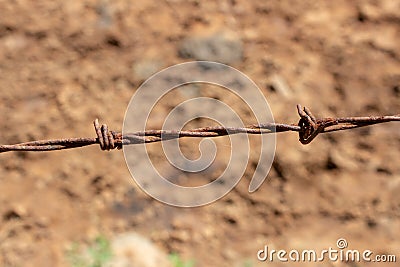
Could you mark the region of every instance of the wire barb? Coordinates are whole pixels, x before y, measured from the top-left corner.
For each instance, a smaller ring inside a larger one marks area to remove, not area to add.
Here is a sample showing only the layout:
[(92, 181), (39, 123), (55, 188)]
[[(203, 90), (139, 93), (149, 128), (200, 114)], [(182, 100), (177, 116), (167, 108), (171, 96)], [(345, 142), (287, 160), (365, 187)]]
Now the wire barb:
[(112, 150), (116, 148), (122, 148), (122, 142), (115, 143), (115, 139), (120, 139), (119, 135), (114, 132), (110, 132), (107, 125), (105, 124), (101, 125), (101, 128), (98, 119), (95, 119), (94, 124), (95, 131), (97, 135), (97, 139), (96, 139), (99, 144), (101, 149), (104, 150), (108, 150), (106, 151)]
[(223, 136), (243, 133), (252, 134), (266, 134), (291, 131), (299, 133), (299, 141), (304, 145), (312, 142), (319, 134), (343, 130), (347, 130), (382, 123), (394, 121), (400, 121), (400, 114), (389, 116), (351, 117), (339, 118), (327, 118), (317, 119), (308, 108), (297, 105), (297, 111), (300, 118), (297, 124), (268, 123), (251, 125), (244, 127), (223, 127), (221, 126), (207, 127), (189, 130), (148, 130), (140, 132), (130, 133), (123, 135), (119, 132), (109, 131), (106, 124), (100, 125), (98, 119), (93, 122), (97, 138), (75, 138), (33, 141), (11, 145), (0, 145), (0, 153), (12, 151), (46, 151), (61, 150), (86, 146), (94, 144), (99, 144), (101, 149), (107, 151), (115, 149), (122, 149), (122, 145), (128, 145), (158, 142), (185, 137), (198, 137), (202, 138)]
[(316, 119), (308, 108), (306, 107), (302, 110), (301, 104), (300, 106), (298, 103), (297, 108), (300, 119), (297, 125), (300, 127), (299, 134), (299, 141), (303, 144), (309, 144), (316, 136), (322, 132), (324, 132), (326, 128), (338, 124), (338, 120), (331, 118), (327, 118), (319, 120)]

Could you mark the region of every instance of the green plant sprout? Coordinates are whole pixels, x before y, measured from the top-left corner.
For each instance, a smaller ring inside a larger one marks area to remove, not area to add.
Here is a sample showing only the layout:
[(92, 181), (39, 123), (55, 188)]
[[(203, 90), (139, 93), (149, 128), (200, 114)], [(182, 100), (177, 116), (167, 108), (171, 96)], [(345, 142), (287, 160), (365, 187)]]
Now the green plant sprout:
[(169, 258), (171, 262), (173, 267), (194, 267), (195, 265), (195, 264), (194, 260), (192, 260), (184, 261), (179, 254), (175, 253), (173, 253), (169, 255)]
[(66, 255), (71, 267), (103, 267), (112, 257), (112, 253), (110, 243), (108, 239), (103, 236), (98, 236), (94, 241), (92, 245), (86, 249), (87, 250), (82, 251), (81, 247), (78, 243), (74, 243), (71, 248), (67, 251)]

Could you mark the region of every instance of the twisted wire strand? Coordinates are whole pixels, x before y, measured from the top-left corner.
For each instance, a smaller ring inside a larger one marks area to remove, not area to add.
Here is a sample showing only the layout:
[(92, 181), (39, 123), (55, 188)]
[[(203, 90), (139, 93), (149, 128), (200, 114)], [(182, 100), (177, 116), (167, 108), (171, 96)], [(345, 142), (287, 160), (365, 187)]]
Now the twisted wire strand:
[(245, 127), (226, 127), (220, 126), (206, 127), (188, 130), (148, 130), (140, 132), (129, 133), (124, 135), (119, 132), (109, 131), (108, 127), (105, 123), (100, 126), (98, 119), (93, 122), (97, 138), (70, 138), (50, 140), (42, 140), (26, 142), (12, 145), (0, 145), (0, 153), (12, 151), (48, 151), (69, 149), (87, 146), (95, 144), (99, 144), (101, 150), (109, 151), (115, 149), (122, 149), (123, 145), (129, 145), (158, 142), (185, 137), (197, 137), (202, 138), (223, 136), (237, 134), (267, 134), (292, 131), (299, 133), (299, 140), (303, 145), (308, 144), (316, 138), (319, 134), (351, 129), (389, 122), (400, 121), (400, 114), (388, 116), (353, 117), (333, 118), (327, 118), (317, 119), (308, 108), (297, 105), (297, 111), (300, 118), (298, 124), (266, 123), (249, 125)]

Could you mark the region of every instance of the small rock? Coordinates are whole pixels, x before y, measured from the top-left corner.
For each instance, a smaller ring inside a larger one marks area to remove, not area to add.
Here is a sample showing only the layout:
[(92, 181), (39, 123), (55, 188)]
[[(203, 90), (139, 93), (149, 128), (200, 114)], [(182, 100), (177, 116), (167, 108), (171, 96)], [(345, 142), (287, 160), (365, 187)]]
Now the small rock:
[(339, 151), (335, 149), (334, 149), (329, 152), (328, 158), (326, 164), (326, 168), (331, 170), (336, 169), (354, 170), (358, 168), (358, 166), (354, 159), (343, 151)]
[(171, 233), (170, 238), (179, 242), (186, 242), (190, 240), (192, 238), (187, 230), (182, 230), (180, 231), (175, 231)]
[(170, 267), (171, 263), (169, 262), (167, 254), (163, 252), (160, 248), (156, 247), (150, 240), (136, 233), (126, 233), (115, 237), (111, 244), (114, 256), (112, 260), (105, 265), (108, 267), (134, 267), (138, 266), (145, 267)]
[(376, 3), (378, 4), (373, 4), (366, 1), (360, 3), (360, 10), (362, 15), (369, 19), (374, 20), (381, 20), (387, 18), (399, 18), (399, 14), (398, 10), (400, 6), (399, 2), (390, 0), (383, 0)]
[(15, 219), (20, 219), (27, 216), (27, 212), (26, 208), (22, 205), (18, 205), (20, 204), (16, 205), (15, 205), (10, 209), (3, 214), (3, 220), (7, 221)]
[(211, 35), (189, 37), (184, 39), (179, 49), (179, 55), (183, 58), (193, 58), (199, 60), (215, 61), (228, 64), (237, 62), (242, 60), (243, 54), (243, 49), (241, 40), (234, 34), (229, 32), (218, 32)]
[(282, 95), (283, 97), (290, 98), (293, 96), (293, 93), (288, 84), (283, 77), (275, 74), (271, 78), (271, 82), (270, 86), (278, 93)]

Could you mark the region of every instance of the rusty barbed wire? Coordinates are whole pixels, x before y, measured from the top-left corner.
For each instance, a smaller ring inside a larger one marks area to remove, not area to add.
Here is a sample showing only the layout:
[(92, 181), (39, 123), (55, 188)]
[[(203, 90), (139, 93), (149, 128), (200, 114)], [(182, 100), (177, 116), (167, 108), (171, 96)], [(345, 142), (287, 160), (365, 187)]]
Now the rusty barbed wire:
[(396, 121), (400, 121), (400, 114), (388, 116), (347, 117), (337, 118), (327, 118), (317, 119), (308, 108), (297, 105), (297, 111), (300, 119), (297, 124), (268, 123), (251, 125), (244, 127), (226, 127), (220, 126), (206, 127), (189, 130), (148, 130), (140, 132), (136, 132), (123, 135), (119, 132), (109, 131), (108, 126), (104, 124), (100, 126), (97, 118), (94, 122), (94, 126), (97, 138), (72, 138), (34, 141), (10, 145), (0, 145), (0, 153), (12, 151), (48, 151), (69, 149), (87, 146), (95, 144), (99, 144), (102, 150), (120, 149), (125, 145), (139, 144), (157, 142), (185, 137), (198, 137), (202, 138), (223, 136), (243, 133), (252, 134), (266, 134), (291, 131), (299, 133), (299, 140), (303, 145), (308, 144), (316, 138), (319, 134), (337, 131), (346, 130), (382, 123)]

